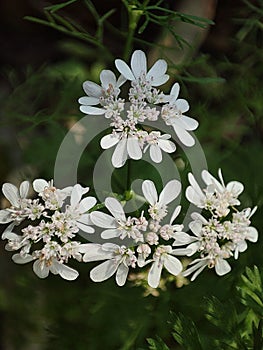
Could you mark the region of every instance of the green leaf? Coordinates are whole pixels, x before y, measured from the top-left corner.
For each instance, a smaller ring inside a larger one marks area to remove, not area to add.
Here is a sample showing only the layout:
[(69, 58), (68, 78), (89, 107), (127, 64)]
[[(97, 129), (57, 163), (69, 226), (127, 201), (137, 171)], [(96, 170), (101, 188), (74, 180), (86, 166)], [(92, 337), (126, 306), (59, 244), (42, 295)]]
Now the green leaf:
[(170, 350), (166, 344), (165, 344), (161, 338), (157, 336), (156, 339), (157, 340), (150, 338), (148, 338), (147, 341), (148, 342), (150, 346), (149, 349), (152, 350)]
[(48, 6), (43, 9), (50, 11), (52, 13), (53, 13), (73, 3), (79, 0), (70, 0), (61, 4), (56, 4), (49, 6)]

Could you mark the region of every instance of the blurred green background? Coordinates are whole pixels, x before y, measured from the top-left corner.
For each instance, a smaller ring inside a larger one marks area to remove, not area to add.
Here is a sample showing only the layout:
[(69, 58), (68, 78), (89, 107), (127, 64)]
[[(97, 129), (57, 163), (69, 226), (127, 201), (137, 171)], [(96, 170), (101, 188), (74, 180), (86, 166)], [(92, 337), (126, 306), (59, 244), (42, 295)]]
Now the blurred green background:
[[(192, 17), (173, 15), (156, 8), (157, 1), (52, 1), (9, 0), (0, 2), (1, 31), (0, 36), (0, 79), (0, 182), (20, 183), (23, 179), (31, 180), (37, 177), (52, 178), (57, 151), (69, 128), (83, 116), (78, 109), (77, 99), (84, 95), (81, 84), (86, 80), (98, 81), (101, 69), (114, 69), (114, 57), (128, 58), (134, 49), (144, 49), (151, 63), (163, 56), (168, 62), (171, 79), (164, 88), (168, 93), (171, 83), (178, 81), (181, 85), (181, 97), (189, 101), (191, 107), (189, 115), (201, 122), (196, 134), (204, 150), (210, 171), (215, 174), (221, 166), (226, 182), (236, 179), (244, 183), (245, 191), (241, 198), (243, 207), (258, 205), (252, 224), (261, 232), (262, 225), (263, 181), (263, 154), (262, 150), (263, 126), (263, 1), (217, 1), (209, 0), (167, 1), (159, 2), (159, 7), (212, 20), (215, 24)], [(246, 302), (236, 287), (243, 284), (241, 277), (247, 267), (258, 266), (260, 274), (263, 266), (262, 239), (260, 234), (258, 244), (249, 244), (249, 249), (236, 261), (232, 261), (232, 273), (220, 278), (211, 271), (205, 271), (194, 283), (166, 278), (161, 289), (155, 292), (147, 289), (143, 283), (128, 282), (124, 288), (117, 287), (113, 279), (99, 284), (92, 283), (88, 277), (92, 265), (75, 264), (81, 275), (73, 284), (51, 275), (47, 280), (40, 280), (33, 274), (31, 266), (17, 266), (11, 262), (11, 254), (4, 250), (4, 242), (1, 242), (0, 267), (0, 350), (85, 349), (100, 350), (167, 349), (161, 340), (147, 342), (147, 338), (161, 337), (170, 349), (262, 349), (259, 321), (263, 315), (261, 310)], [(90, 186), (92, 179), (92, 168), (100, 151), (96, 139), (81, 159), (79, 170), (79, 182)], [(179, 169), (184, 180), (190, 167), (179, 148), (176, 158), (181, 157), (185, 164)], [(187, 339), (196, 338), (195, 328), (191, 322), (195, 322), (202, 345), (187, 343)], [(223, 331), (225, 319), (231, 320), (236, 317), (230, 326), (232, 336)], [(219, 320), (211, 325), (211, 304), (217, 312)], [(175, 341), (171, 334), (173, 328), (177, 336)], [(253, 332), (252, 320), (257, 330)]]

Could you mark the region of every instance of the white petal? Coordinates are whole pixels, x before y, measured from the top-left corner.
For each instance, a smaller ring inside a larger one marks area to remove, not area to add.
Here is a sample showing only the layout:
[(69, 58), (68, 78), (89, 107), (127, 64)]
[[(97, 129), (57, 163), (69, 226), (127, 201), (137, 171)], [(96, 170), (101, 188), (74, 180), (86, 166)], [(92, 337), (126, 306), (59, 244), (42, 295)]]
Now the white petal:
[(135, 160), (138, 160), (142, 158), (142, 151), (139, 145), (138, 138), (136, 137), (129, 136), (127, 142), (127, 150), (129, 157)]
[(195, 141), (193, 137), (189, 134), (190, 133), (178, 125), (177, 126), (176, 122), (172, 124), (172, 126), (179, 139), (184, 145), (188, 147), (192, 147), (195, 143)]
[(91, 81), (87, 81), (83, 83), (83, 89), (85, 93), (89, 96), (99, 98), (101, 95), (102, 97), (103, 92), (102, 87), (97, 84)]
[(91, 234), (95, 232), (95, 230), (92, 226), (91, 228), (90, 226), (85, 224), (78, 221), (77, 220), (77, 224), (78, 228), (84, 232), (89, 233)]
[(11, 217), (11, 213), (7, 210), (3, 209), (5, 210), (0, 210), (0, 224), (5, 224), (10, 222), (14, 220)]
[(94, 207), (97, 201), (95, 197), (87, 197), (83, 199), (82, 199), (79, 205), (79, 207), (78, 209), (81, 214), (86, 212), (92, 208), (93, 207)]
[(142, 186), (142, 191), (145, 198), (149, 203), (149, 204), (153, 205), (157, 203), (158, 197), (158, 196), (154, 183), (150, 180), (144, 180)]
[(180, 260), (175, 257), (172, 256), (168, 254), (164, 256), (164, 266), (167, 270), (170, 273), (176, 276), (181, 272), (183, 268), (181, 263)]
[(92, 106), (99, 104), (100, 102), (99, 98), (95, 97), (84, 96), (84, 97), (79, 98), (78, 100), (79, 104), (83, 105)]
[(227, 184), (226, 189), (232, 193), (233, 193), (234, 196), (237, 197), (242, 193), (244, 189), (244, 185), (241, 183), (237, 181), (232, 181)]
[(73, 187), (70, 200), (70, 203), (72, 207), (76, 207), (78, 203), (79, 203), (82, 196), (82, 186), (78, 184), (77, 184)]
[(79, 250), (81, 253), (85, 253), (83, 257), (83, 261), (86, 262), (98, 261), (102, 260), (111, 259), (113, 256), (112, 252), (108, 252), (102, 249), (101, 245), (100, 244), (96, 244), (90, 243), (89, 244), (85, 244), (81, 246)]
[(258, 239), (258, 232), (256, 228), (254, 227), (249, 227), (247, 228), (246, 239), (247, 239), (252, 242), (256, 242)]
[(159, 199), (159, 203), (162, 204), (168, 204), (174, 200), (179, 194), (181, 190), (181, 183), (177, 180), (170, 180), (165, 186), (160, 194)]
[(197, 252), (200, 247), (200, 243), (198, 242), (194, 242), (187, 246), (187, 250), (189, 250), (189, 254), (188, 252), (187, 256), (191, 256)]
[(218, 259), (217, 260), (215, 266), (215, 270), (218, 275), (221, 276), (225, 274), (226, 274), (231, 271), (231, 268), (229, 264), (226, 260), (220, 258)]
[(126, 221), (126, 217), (122, 206), (120, 202), (115, 198), (111, 197), (107, 197), (105, 200), (105, 205), (106, 207), (114, 217), (118, 220)]
[[(188, 179), (190, 184), (193, 191), (194, 192), (190, 192), (187, 194), (188, 187), (186, 191), (186, 197), (189, 201), (194, 203), (201, 200), (204, 200), (205, 196), (199, 185), (192, 174), (193, 173), (189, 173), (188, 175)], [(188, 195), (189, 194), (191, 194), (191, 196), (189, 198)]]
[(191, 214), (191, 218), (196, 221), (200, 221), (202, 223), (206, 225), (207, 223), (208, 225), (208, 222), (200, 213), (194, 212)]
[(155, 87), (158, 86), (162, 85), (168, 81), (169, 79), (169, 75), (165, 74), (159, 77), (156, 77), (152, 80), (151, 85)]
[(29, 190), (29, 185), (30, 187), (29, 181), (23, 181), (20, 186), (19, 191), (21, 199), (22, 198), (26, 198), (28, 194)]
[(103, 149), (107, 149), (110, 148), (118, 143), (119, 141), (120, 140), (118, 135), (108, 134), (110, 135), (106, 135), (101, 139), (100, 144)]
[(115, 168), (119, 168), (123, 166), (125, 163), (127, 159), (127, 138), (124, 138), (120, 140), (115, 149), (112, 156), (112, 164)]
[(91, 221), (90, 214), (82, 214), (80, 218), (77, 221), (85, 225), (91, 225), (94, 223)]
[(97, 211), (94, 211), (90, 213), (90, 218), (94, 225), (104, 228), (116, 228), (116, 219), (109, 215), (105, 213)]
[(174, 104), (178, 110), (179, 110), (183, 113), (189, 110), (189, 106), (188, 102), (184, 99), (180, 99), (176, 100)]
[(114, 87), (115, 85), (116, 87), (116, 78), (114, 73), (110, 70), (102, 70), (100, 74), (100, 78), (102, 86), (106, 91), (108, 89), (110, 84)]
[(121, 235), (121, 231), (115, 228), (116, 229), (110, 229), (104, 230), (101, 234), (101, 238), (106, 239), (116, 238), (120, 236)]
[(129, 268), (123, 264), (120, 264), (117, 270), (116, 277), (116, 281), (117, 285), (122, 286), (125, 284), (128, 274), (129, 270)]
[(181, 210), (181, 206), (179, 204), (175, 209), (170, 220), (170, 224), (172, 224), (179, 214)]
[[(186, 190), (185, 194), (188, 201), (194, 204), (198, 207), (204, 207), (202, 200), (202, 199), (192, 186), (188, 186), (186, 189)], [(203, 197), (204, 199), (204, 196)]]
[(162, 154), (161, 150), (159, 146), (155, 144), (154, 144), (150, 146), (150, 156), (152, 160), (156, 163), (160, 163), (162, 160)]
[(33, 259), (31, 255), (27, 254), (27, 255), (23, 257), (19, 254), (14, 254), (12, 257), (12, 259), (15, 263), (20, 264), (24, 264), (32, 261)]
[(127, 64), (124, 61), (120, 59), (116, 59), (115, 61), (115, 65), (117, 69), (122, 75), (123, 76), (127, 79), (132, 81), (134, 80), (134, 76), (131, 70)]
[(159, 147), (165, 152), (170, 153), (171, 153), (175, 152), (176, 148), (176, 146), (173, 142), (169, 140), (165, 140), (159, 139), (158, 142)]
[(10, 183), (4, 183), (2, 187), (2, 191), (4, 195), (8, 200), (11, 204), (11, 205), (15, 207), (19, 207), (20, 206), (19, 199), (20, 198), (19, 193), (17, 187)]
[(170, 94), (173, 97), (174, 101), (176, 100), (179, 94), (180, 89), (180, 85), (177, 83), (175, 83), (172, 88)]
[(149, 271), (148, 278), (148, 284), (153, 288), (157, 288), (159, 284), (162, 270), (163, 265), (158, 261), (154, 261)]
[(194, 236), (200, 237), (200, 235), (202, 228), (202, 223), (198, 221), (193, 221), (189, 223), (189, 227), (191, 231), (196, 235)]
[(144, 52), (140, 50), (136, 50), (132, 55), (131, 60), (131, 68), (134, 74), (135, 78), (138, 78), (142, 73), (146, 74), (147, 68), (146, 56)]
[(186, 269), (182, 274), (182, 275), (186, 277), (187, 276), (196, 271), (196, 272), (191, 279), (192, 281), (196, 278), (198, 274), (200, 274), (203, 269), (207, 266), (207, 261), (202, 259), (203, 260), (197, 259), (190, 263), (194, 266), (190, 266), (192, 267)]
[(36, 179), (35, 181), (34, 179), (33, 185), (33, 189), (37, 192), (39, 193), (44, 191), (45, 188), (49, 187), (49, 183), (46, 180), (42, 179)]
[(121, 86), (128, 80), (122, 75), (120, 75), (118, 79), (116, 84), (118, 88), (119, 87)]
[(147, 80), (153, 80), (162, 76), (166, 73), (167, 69), (167, 64), (165, 60), (161, 59), (157, 60), (148, 72), (146, 76)]
[(190, 117), (184, 115), (177, 119), (177, 121), (178, 125), (182, 127), (183, 129), (190, 130), (190, 131), (193, 130), (197, 129), (198, 125), (199, 125), (198, 121)]
[[(3, 240), (7, 238), (7, 235), (11, 232), (12, 232), (13, 229), (15, 225), (16, 224), (13, 223), (9, 224), (3, 232), (1, 237)], [(0, 212), (1, 214), (1, 210)], [(1, 220), (0, 222), (1, 224)]]
[(202, 178), (206, 185), (215, 185), (220, 192), (224, 191), (224, 186), (213, 176), (206, 170), (203, 170), (202, 173)]
[(71, 281), (71, 280), (75, 280), (79, 275), (78, 271), (63, 264), (61, 264), (56, 261), (54, 261), (53, 264), (55, 268), (58, 273), (63, 279)]
[(102, 108), (99, 108), (91, 106), (81, 105), (80, 108), (79, 108), (82, 113), (89, 115), (101, 115), (105, 114), (105, 112), (106, 110)]
[(95, 282), (101, 282), (111, 277), (116, 271), (118, 267), (118, 265), (114, 260), (110, 260), (104, 262), (91, 270), (90, 275), (91, 280)]
[(44, 262), (40, 261), (41, 260), (36, 260), (33, 265), (33, 270), (36, 275), (40, 278), (46, 278), (49, 274), (49, 269)]

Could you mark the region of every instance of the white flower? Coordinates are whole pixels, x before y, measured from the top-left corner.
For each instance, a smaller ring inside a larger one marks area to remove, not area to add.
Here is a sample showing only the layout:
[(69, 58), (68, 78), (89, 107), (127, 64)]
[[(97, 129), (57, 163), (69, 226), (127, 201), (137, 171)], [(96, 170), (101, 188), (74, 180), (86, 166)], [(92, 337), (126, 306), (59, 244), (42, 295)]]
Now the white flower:
[(138, 160), (142, 158), (142, 151), (140, 146), (140, 142), (137, 136), (129, 133), (117, 133), (113, 134), (110, 134), (103, 137), (100, 142), (103, 149), (108, 149), (116, 145), (115, 149), (112, 156), (112, 164), (115, 168), (119, 168), (123, 166), (129, 156), (131, 159)]
[(44, 200), (46, 209), (55, 210), (62, 207), (65, 199), (69, 196), (72, 190), (72, 186), (67, 187), (63, 189), (57, 189), (53, 184), (53, 180), (49, 181), (49, 182), (43, 179), (36, 179), (33, 183), (33, 187), (40, 197)]
[(93, 107), (96, 105), (101, 104), (104, 106), (104, 99), (107, 99), (107, 97), (111, 97), (115, 100), (119, 94), (120, 90), (119, 87), (127, 80), (122, 76), (120, 76), (117, 81), (115, 74), (109, 70), (101, 70), (100, 76), (101, 86), (91, 81), (87, 81), (83, 83), (83, 87), (84, 91), (88, 96), (82, 97), (77, 101), (81, 104), (80, 108), (81, 112), (90, 115), (102, 115), (106, 113), (106, 109), (104, 108)]
[(167, 205), (175, 199), (179, 194), (181, 190), (181, 183), (176, 180), (172, 180), (167, 183), (161, 192), (158, 199), (157, 191), (153, 182), (149, 180), (144, 180), (142, 186), (142, 191), (145, 198), (150, 205), (149, 212), (150, 216), (155, 220), (159, 221), (167, 215)]
[(175, 152), (176, 148), (175, 144), (171, 141), (170, 142), (171, 135), (167, 134), (161, 135), (162, 134), (158, 131), (153, 131), (146, 137), (145, 141), (149, 144), (144, 148), (144, 154), (148, 149), (149, 147), (150, 151), (150, 156), (152, 160), (156, 163), (160, 163), (162, 160), (162, 151), (169, 153), (171, 153)]
[(126, 218), (123, 208), (119, 201), (116, 199), (108, 196), (105, 200), (105, 205), (106, 207), (112, 215), (111, 216), (102, 212), (97, 211), (93, 211), (90, 215), (92, 222), (99, 227), (108, 228), (101, 233), (101, 237), (104, 239), (116, 238), (118, 237), (122, 239), (126, 238), (131, 238), (136, 241), (143, 241), (143, 236), (138, 229), (134, 220), (130, 218), (131, 217)]
[(96, 203), (96, 199), (93, 197), (87, 197), (83, 199), (81, 199), (83, 195), (89, 191), (89, 188), (83, 188), (81, 185), (77, 184), (73, 187), (70, 199), (70, 206), (67, 206), (66, 213), (68, 213), (72, 219), (76, 221), (76, 226), (77, 224), (78, 228), (85, 232), (89, 233), (93, 233), (95, 231), (94, 228), (90, 227), (92, 223), (90, 219), (90, 214), (86, 214)]
[(243, 184), (239, 182), (235, 181), (231, 181), (225, 187), (220, 168), (218, 172), (219, 176), (220, 182), (209, 173), (208, 171), (204, 170), (202, 172), (202, 178), (206, 185), (206, 188), (202, 190), (198, 184), (194, 177), (190, 172), (188, 175), (190, 186), (186, 190), (186, 198), (192, 203), (199, 207), (214, 211), (217, 216), (222, 217), (227, 216), (230, 210), (229, 207), (241, 204), (237, 198), (242, 192), (244, 188)]
[(147, 63), (146, 56), (144, 52), (140, 50), (136, 50), (132, 55), (131, 60), (131, 69), (122, 59), (116, 59), (115, 62), (116, 67), (121, 74), (128, 80), (133, 81), (137, 81), (141, 78), (146, 81), (152, 86), (159, 86), (165, 83), (170, 78), (166, 73), (167, 68), (167, 64), (165, 60), (161, 59), (155, 62), (155, 63), (147, 73)]
[(49, 273), (50, 272), (54, 274), (59, 274), (63, 279), (70, 280), (75, 280), (78, 276), (79, 275), (77, 271), (76, 270), (69, 267), (64, 264), (57, 261), (56, 258), (51, 258), (47, 260), (40, 258), (36, 260), (35, 259), (32, 255), (28, 254), (26, 256), (22, 256), (19, 254), (15, 254), (12, 258), (13, 261), (18, 264), (24, 264), (32, 261), (35, 260), (34, 264), (33, 265), (33, 270), (38, 277), (43, 279), (44, 278), (48, 277)]
[(193, 146), (195, 142), (194, 138), (190, 135), (188, 131), (193, 131), (198, 127), (199, 123), (194, 119), (182, 114), (189, 110), (189, 106), (188, 102), (184, 99), (177, 99), (179, 92), (180, 88), (178, 83), (175, 83), (172, 88), (169, 96), (166, 96), (165, 100), (170, 103), (163, 106), (161, 114), (162, 117), (165, 121), (167, 125), (171, 125), (180, 140), (184, 145), (189, 147)]
[(185, 249), (181, 249), (173, 250), (171, 246), (162, 245), (157, 247), (153, 256), (153, 263), (149, 271), (148, 278), (148, 284), (153, 288), (157, 288), (159, 284), (162, 270), (164, 266), (168, 272), (176, 276), (183, 270), (182, 265), (179, 259), (178, 259), (172, 255), (181, 255), (185, 254)]
[(116, 282), (119, 286), (123, 286), (125, 284), (129, 270), (129, 266), (135, 268), (137, 260), (135, 256), (133, 251), (126, 247), (110, 243), (106, 243), (102, 245), (98, 244), (86, 244), (83, 260), (85, 262), (97, 261), (104, 260), (108, 260), (97, 266), (91, 270), (90, 275), (91, 279), (95, 282), (101, 282), (111, 277), (116, 273)]
[[(25, 208), (26, 208), (26, 198), (28, 194), (29, 188), (29, 181), (25, 181), (20, 184), (19, 189), (11, 183), (7, 183), (3, 184), (2, 189), (3, 194), (10, 203), (11, 204), (11, 208), (0, 210), (0, 223), (3, 224), (14, 222), (16, 224), (20, 223), (27, 215)], [(8, 229), (15, 227), (10, 225)]]

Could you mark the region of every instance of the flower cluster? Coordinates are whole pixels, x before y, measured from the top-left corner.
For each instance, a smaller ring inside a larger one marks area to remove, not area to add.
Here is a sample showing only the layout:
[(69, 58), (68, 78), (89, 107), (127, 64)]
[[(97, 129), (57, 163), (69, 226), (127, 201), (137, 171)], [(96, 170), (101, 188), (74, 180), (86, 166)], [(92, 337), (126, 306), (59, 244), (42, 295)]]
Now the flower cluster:
[[(78, 184), (72, 187), (68, 187), (60, 190), (55, 187), (52, 182), (48, 182), (42, 179), (36, 179), (33, 183), (33, 187), (39, 198), (33, 200), (27, 198), (30, 185), (28, 181), (22, 182), (19, 189), (9, 183), (3, 184), (3, 193), (12, 206), (0, 211), (0, 224), (10, 223), (1, 236), (9, 241), (6, 246), (7, 251), (19, 251), (11, 257), (15, 263), (22, 264), (33, 261), (33, 269), (37, 276), (41, 278), (47, 277), (49, 273), (58, 274), (65, 279), (70, 280), (74, 280), (79, 276), (77, 271), (65, 265), (70, 258), (82, 261), (82, 255), (85, 251), (85, 244), (81, 244), (76, 238), (77, 233), (81, 230), (88, 233), (93, 233), (94, 229), (89, 225), (91, 224), (88, 212), (96, 203), (95, 197), (88, 197), (81, 199), (83, 195), (89, 191), (89, 188), (84, 188)], [(21, 229), (21, 235), (13, 232), (14, 228), (22, 223), (24, 220), (28, 222), (37, 221), (37, 224), (25, 226)], [(65, 202), (69, 197), (69, 203)]]
[[(162, 152), (173, 153), (176, 149), (176, 145), (171, 140), (171, 134), (163, 134), (159, 131), (149, 131), (144, 128), (146, 121), (157, 121), (159, 117), (168, 125), (172, 126), (179, 140), (185, 145), (190, 147), (194, 145), (194, 139), (188, 132), (194, 130), (199, 126), (197, 121), (183, 114), (189, 110), (189, 106), (186, 100), (178, 98), (180, 88), (178, 83), (174, 84), (169, 95), (166, 95), (161, 91), (156, 88), (166, 82), (170, 77), (166, 74), (167, 66), (166, 61), (160, 59), (147, 72), (147, 64), (146, 57), (143, 51), (136, 49), (131, 58), (131, 68), (123, 61), (119, 59), (115, 60), (115, 64), (117, 69), (121, 74), (118, 79), (112, 71), (108, 70), (103, 70), (100, 75), (101, 85), (88, 81), (84, 82), (83, 88), (87, 96), (79, 98), (80, 110), (84, 113), (90, 115), (103, 115), (110, 120), (110, 126), (113, 128), (111, 134), (104, 136), (101, 140), (101, 146), (104, 150), (115, 146), (112, 158), (112, 163), (115, 168), (123, 167), (128, 157), (137, 160), (141, 159), (144, 153), (149, 150), (152, 161), (159, 164), (162, 160)], [(129, 98), (128, 102), (119, 97), (121, 91), (120, 88), (126, 81), (130, 81)]]

